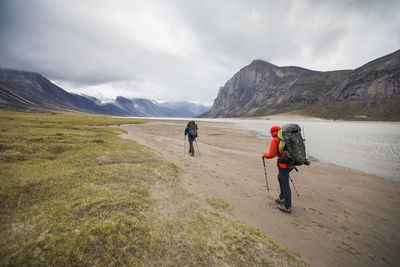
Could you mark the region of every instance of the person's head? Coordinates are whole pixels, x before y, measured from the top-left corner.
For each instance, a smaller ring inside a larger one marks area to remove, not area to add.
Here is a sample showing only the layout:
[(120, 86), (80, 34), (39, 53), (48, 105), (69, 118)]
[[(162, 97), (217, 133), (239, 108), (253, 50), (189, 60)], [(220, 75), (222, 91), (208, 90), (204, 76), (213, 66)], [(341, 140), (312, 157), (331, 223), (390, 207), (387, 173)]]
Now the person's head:
[(278, 131), (282, 128), (279, 126), (273, 126), (272, 128), (271, 126), (270, 133), (272, 137), (276, 137), (278, 133)]

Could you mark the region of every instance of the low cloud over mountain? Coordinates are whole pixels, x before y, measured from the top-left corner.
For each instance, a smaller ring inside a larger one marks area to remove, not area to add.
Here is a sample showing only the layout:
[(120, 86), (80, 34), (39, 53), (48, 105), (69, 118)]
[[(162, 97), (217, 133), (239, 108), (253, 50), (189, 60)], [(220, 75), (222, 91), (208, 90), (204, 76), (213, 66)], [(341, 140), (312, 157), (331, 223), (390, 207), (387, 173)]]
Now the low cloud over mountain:
[(33, 110), (66, 110), (93, 113), (123, 116), (158, 117), (193, 117), (208, 111), (209, 107), (188, 102), (172, 102), (160, 103), (146, 99), (137, 98), (129, 99), (122, 96), (117, 97), (114, 102), (102, 104), (97, 98), (85, 95), (81, 95), (69, 93), (51, 82), (40, 74), (36, 73), (14, 70), (0, 69), (0, 107), (9, 109), (22, 110), (30, 109)]

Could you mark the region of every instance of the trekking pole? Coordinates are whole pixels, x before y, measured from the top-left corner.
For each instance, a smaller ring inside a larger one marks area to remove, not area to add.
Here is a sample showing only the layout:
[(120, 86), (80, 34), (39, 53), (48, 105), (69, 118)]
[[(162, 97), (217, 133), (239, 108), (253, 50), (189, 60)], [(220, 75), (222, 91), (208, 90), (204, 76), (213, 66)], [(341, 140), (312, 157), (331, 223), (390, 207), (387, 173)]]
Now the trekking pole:
[(265, 162), (265, 158), (264, 157), (262, 158), (264, 167), (265, 177), (267, 189), (268, 192), (269, 190), (267, 175), (266, 167)]
[(185, 149), (186, 141), (186, 137), (184, 134), (183, 138), (184, 136), (184, 150), (183, 151), (185, 156), (185, 151), (186, 147)]
[(289, 177), (295, 190), (297, 195), (300, 200), (301, 200), (297, 190), (293, 181), (290, 175), (289, 176)]
[[(303, 126), (303, 132), (302, 135), (303, 133), (302, 139), (303, 137), (303, 142), (307, 141), (306, 140), (305, 130)], [(306, 148), (304, 147), (305, 152), (305, 156), (307, 157)]]
[(200, 156), (201, 156), (201, 154), (198, 146), (197, 141), (198, 140), (194, 139), (196, 144), (196, 146)]

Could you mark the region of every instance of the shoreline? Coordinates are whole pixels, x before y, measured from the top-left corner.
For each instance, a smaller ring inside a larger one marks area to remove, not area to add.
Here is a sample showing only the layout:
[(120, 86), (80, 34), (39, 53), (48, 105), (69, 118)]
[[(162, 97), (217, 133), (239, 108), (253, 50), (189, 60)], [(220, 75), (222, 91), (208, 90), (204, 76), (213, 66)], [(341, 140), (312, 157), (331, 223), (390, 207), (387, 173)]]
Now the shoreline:
[(289, 112), (289, 113), (276, 114), (272, 115), (261, 116), (247, 117), (220, 117), (216, 118), (204, 117), (148, 117), (137, 117), (133, 116), (131, 117), (127, 117), (113, 116), (116, 118), (132, 118), (144, 120), (178, 120), (176, 121), (185, 120), (200, 120), (198, 121), (207, 120), (224, 120), (224, 119), (228, 120), (232, 119), (237, 120), (292, 120), (305, 121), (314, 122), (312, 121), (321, 122), (342, 122), (347, 123), (345, 122), (354, 123), (373, 123), (396, 124), (400, 124), (400, 121), (384, 121), (362, 120), (340, 120), (327, 119), (316, 117), (301, 115)]
[(254, 119), (275, 120), (289, 120), (312, 121), (316, 121), (337, 122), (352, 122), (369, 123), (367, 122), (376, 123), (396, 123), (400, 124), (400, 121), (387, 121), (365, 120), (344, 120), (340, 119), (336, 120), (310, 116), (298, 114), (295, 112), (286, 112), (288, 113), (283, 113), (271, 115), (261, 116), (240, 117), (228, 118), (226, 119)]
[[(148, 121), (158, 120), (173, 121), (185, 121), (194, 119), (199, 122), (211, 122), (224, 128), (227, 127), (234, 129), (254, 130), (257, 134), (256, 137), (266, 141), (270, 139), (268, 133), (265, 133), (266, 128), (276, 125), (280, 125), (288, 123), (298, 123), (301, 127), (306, 129), (308, 153), (307, 156), (313, 158), (318, 161), (322, 162), (335, 164), (342, 167), (364, 172), (368, 174), (396, 181), (400, 181), (399, 171), (400, 170), (396, 164), (398, 157), (392, 150), (388, 151), (384, 149), (390, 142), (389, 136), (384, 139), (384, 147), (376, 142), (377, 135), (366, 133), (356, 129), (370, 129), (370, 133), (372, 133), (377, 130), (386, 129), (392, 131), (390, 138), (397, 138), (398, 134), (394, 134), (393, 130), (400, 130), (399, 125), (390, 123), (386, 125), (374, 123), (368, 124), (360, 122), (360, 126), (352, 122), (335, 122), (323, 120), (315, 120), (308, 117), (300, 116), (283, 116), (279, 115), (266, 120), (263, 116), (258, 119), (250, 118), (244, 118), (240, 119), (234, 118), (203, 118), (199, 119), (195, 118), (148, 118)], [(344, 129), (348, 130), (354, 134), (348, 138), (344, 136), (336, 138), (336, 134), (340, 134)], [(357, 136), (364, 135), (364, 140), (372, 140), (372, 143), (367, 142), (359, 143)], [(355, 151), (369, 156), (356, 160), (358, 155)], [(322, 137), (326, 135), (328, 142), (325, 146), (320, 146), (324, 141)], [(348, 144), (341, 152), (336, 149), (343, 144)], [(387, 161), (377, 165), (380, 159), (387, 159)], [(373, 154), (371, 149), (377, 149)], [(320, 148), (330, 149), (326, 151)], [(393, 169), (391, 164), (395, 164)], [(350, 149), (355, 147), (356, 150)], [(308, 132), (307, 129), (312, 129)]]
[[(312, 266), (391, 266), (400, 261), (400, 246), (399, 237), (395, 234), (400, 226), (400, 182), (371, 175), (329, 163), (313, 161), (310, 167), (300, 167), (298, 173), (293, 171), (291, 175), (301, 198), (298, 198), (292, 184), (292, 211), (290, 215), (280, 212), (273, 201), (279, 192), (277, 177), (276, 160), (266, 160), (270, 192), (267, 192), (260, 154), (269, 147), (269, 140), (257, 139), (254, 131), (215, 127), (215, 122), (198, 121), (200, 136), (198, 140), (201, 156), (197, 154), (193, 158), (184, 153), (182, 135), (187, 121), (150, 120), (147, 124), (122, 126), (129, 133), (124, 136), (150, 147), (184, 170), (181, 185), (186, 191), (203, 199), (216, 198), (222, 199), (231, 205), (233, 217), (249, 226), (257, 228), (292, 250), (298, 252), (304, 260)], [(163, 134), (154, 134), (160, 130)]]

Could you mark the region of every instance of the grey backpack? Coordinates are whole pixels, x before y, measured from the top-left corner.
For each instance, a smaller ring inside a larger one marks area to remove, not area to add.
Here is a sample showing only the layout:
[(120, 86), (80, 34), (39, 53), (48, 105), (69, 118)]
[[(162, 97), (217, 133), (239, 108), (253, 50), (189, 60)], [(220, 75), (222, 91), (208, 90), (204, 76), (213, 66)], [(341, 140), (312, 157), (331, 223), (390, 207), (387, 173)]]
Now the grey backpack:
[(309, 166), (310, 164), (306, 157), (306, 151), (303, 136), (302, 138), (301, 132), (301, 128), (296, 124), (289, 124), (282, 126), (282, 129), (278, 133), (278, 137), (281, 139), (280, 148), (281, 151), (283, 145), (284, 156), (278, 158), (278, 161), (282, 163), (286, 163), (288, 166), (293, 165), (299, 166), (304, 164)]
[(188, 129), (188, 133), (189, 137), (196, 137), (198, 136), (197, 129), (197, 123), (196, 125), (195, 121), (189, 121), (187, 125)]

